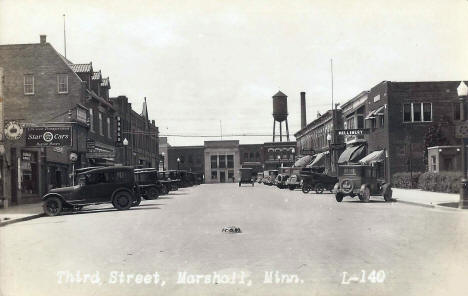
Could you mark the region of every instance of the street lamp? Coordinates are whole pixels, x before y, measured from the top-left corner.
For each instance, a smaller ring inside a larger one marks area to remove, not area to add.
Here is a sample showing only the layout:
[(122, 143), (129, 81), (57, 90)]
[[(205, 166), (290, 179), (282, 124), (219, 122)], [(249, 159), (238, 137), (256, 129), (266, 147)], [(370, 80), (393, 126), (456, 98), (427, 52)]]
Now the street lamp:
[(295, 148), (292, 148), (291, 153), (292, 151), (293, 157), (293, 166), (295, 162)]
[(278, 162), (278, 168), (280, 168), (281, 164), (280, 162), (281, 158), (281, 156), (279, 155), (277, 156)]
[(129, 143), (128, 142), (127, 138), (124, 138), (123, 142), (122, 143), (124, 147), (124, 165), (127, 165), (127, 147)]
[(180, 158), (177, 158), (177, 167), (179, 171), (180, 169)]
[(329, 148), (329, 156), (330, 162), (329, 160), (330, 165), (330, 169), (331, 173), (333, 171), (332, 168), (332, 147), (331, 149), (332, 141), (332, 136), (329, 132), (327, 135), (327, 140)]
[(163, 160), (162, 158), (163, 172), (165, 169), (165, 152), (163, 152), (161, 153)]
[[(466, 187), (468, 183), (467, 177), (466, 158), (466, 151), (465, 147), (466, 143), (466, 139), (464, 136), (461, 140), (461, 162), (462, 176), (460, 190), (460, 195), (459, 208), (463, 208), (468, 205), (468, 201), (467, 199), (466, 192), (467, 188)], [(464, 121), (466, 121), (465, 106), (465, 101), (468, 95), (468, 87), (462, 80), (457, 88), (457, 92), (460, 102), (460, 118), (461, 124), (464, 124)]]

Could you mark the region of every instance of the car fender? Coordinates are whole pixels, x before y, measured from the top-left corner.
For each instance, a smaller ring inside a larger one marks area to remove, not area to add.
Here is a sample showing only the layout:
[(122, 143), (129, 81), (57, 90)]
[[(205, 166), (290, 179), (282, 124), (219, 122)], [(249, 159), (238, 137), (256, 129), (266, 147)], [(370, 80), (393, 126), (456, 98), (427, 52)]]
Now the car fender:
[(332, 191), (333, 193), (337, 193), (339, 190), (339, 182), (335, 183), (335, 184)]
[(111, 196), (111, 201), (113, 200), (115, 195), (119, 192), (120, 192), (124, 191), (128, 193), (133, 197), (131, 198), (135, 198), (135, 193), (131, 190), (125, 187), (122, 187), (115, 189)]
[(391, 184), (389, 183), (385, 183), (381, 186), (382, 194), (384, 194), (388, 191), (386, 190), (391, 190), (392, 188)]
[(57, 197), (63, 201), (65, 202), (65, 201), (62, 195), (61, 195), (57, 193), (49, 193), (45, 194), (42, 198), (42, 201), (44, 201), (49, 198), (52, 197)]

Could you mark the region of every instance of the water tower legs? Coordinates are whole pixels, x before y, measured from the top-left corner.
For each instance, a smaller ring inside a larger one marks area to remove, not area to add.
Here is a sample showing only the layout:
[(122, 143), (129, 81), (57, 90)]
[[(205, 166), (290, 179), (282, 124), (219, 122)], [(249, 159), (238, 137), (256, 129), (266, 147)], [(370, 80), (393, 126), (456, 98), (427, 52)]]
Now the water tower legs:
[[(286, 137), (288, 142), (290, 141), (289, 132), (288, 123), (287, 119), (285, 120), (286, 126)], [(276, 136), (276, 128), (275, 130), (276, 125), (276, 121), (274, 119), (273, 124), (273, 142), (275, 142)], [(279, 122), (279, 128), (280, 135), (279, 133), (280, 141), (281, 143), (282, 141), (282, 135), (283, 137), (282, 130), (282, 122)]]

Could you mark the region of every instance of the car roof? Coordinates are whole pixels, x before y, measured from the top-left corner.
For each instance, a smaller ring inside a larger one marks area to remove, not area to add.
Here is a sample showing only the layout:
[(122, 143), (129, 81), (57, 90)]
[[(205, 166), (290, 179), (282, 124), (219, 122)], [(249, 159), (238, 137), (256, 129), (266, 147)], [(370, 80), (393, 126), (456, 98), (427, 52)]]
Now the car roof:
[(128, 171), (132, 171), (134, 170), (133, 167), (127, 166), (111, 166), (109, 167), (99, 167), (93, 168), (79, 172), (80, 173), (91, 172), (95, 173), (93, 172), (111, 171), (124, 170)]

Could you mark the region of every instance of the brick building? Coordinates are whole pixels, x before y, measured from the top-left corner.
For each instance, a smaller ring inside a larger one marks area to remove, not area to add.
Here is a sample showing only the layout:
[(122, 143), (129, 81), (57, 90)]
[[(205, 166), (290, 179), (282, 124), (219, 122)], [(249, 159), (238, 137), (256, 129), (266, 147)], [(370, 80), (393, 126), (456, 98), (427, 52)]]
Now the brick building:
[(172, 146), (167, 148), (167, 157), (168, 165), (165, 169), (174, 170), (178, 169), (204, 174), (205, 172), (204, 146)]
[(277, 169), (280, 167), (291, 167), (294, 163), (295, 158), (296, 154), (296, 141), (290, 141), (288, 142), (267, 142), (263, 144), (264, 166), (264, 170), (272, 170)]
[(460, 107), (457, 94), (458, 81), (422, 82), (399, 82), (383, 81), (370, 89), (368, 103), (369, 112), (366, 117), (366, 126), (369, 130), (368, 148), (369, 152), (381, 150), (385, 151), (386, 159), (386, 172), (388, 177), (398, 172), (418, 171), (423, 173), (427, 169), (424, 155), (428, 147), (425, 147), (425, 140), (431, 128), (440, 127), (442, 143), (437, 144), (442, 146), (459, 144), (455, 138), (454, 129), (456, 122), (460, 120)]
[[(127, 96), (120, 96), (110, 99), (117, 112), (118, 116), (117, 120), (120, 121), (121, 141), (117, 141), (116, 153), (117, 155), (116, 159), (121, 164), (145, 168), (147, 167), (158, 168), (159, 162), (159, 130), (154, 120), (149, 121), (146, 98), (143, 104), (141, 115), (132, 109), (132, 104), (128, 102)], [(128, 142), (127, 146), (122, 144), (126, 138)]]
[(310, 165), (316, 167), (325, 169), (325, 171), (331, 175), (336, 175), (336, 162), (339, 156), (344, 149), (344, 138), (335, 131), (343, 129), (343, 118), (341, 109), (336, 109), (334, 110), (329, 110), (308, 124), (302, 129), (295, 133), (297, 144), (297, 150), (300, 157), (304, 157), (311, 154), (314, 158)]
[[(15, 131), (32, 127), (71, 127), (71, 144), (57, 147), (42, 147), (27, 145), (24, 134), (16, 138), (4, 139), (5, 152), (2, 159), (2, 174), (3, 196), (11, 205), (29, 200), (37, 200), (51, 188), (68, 185), (72, 167), (76, 168), (93, 165), (110, 165), (116, 163), (116, 120), (118, 116), (117, 110), (109, 96), (110, 82), (108, 77), (104, 78), (100, 70), (96, 71), (91, 63), (75, 64), (61, 55), (47, 41), (45, 35), (40, 35), (40, 43), (28, 44), (0, 45), (0, 66), (4, 71), (3, 93), (4, 97), (4, 120), (7, 125), (16, 126)], [(130, 121), (136, 125), (135, 130), (150, 132), (153, 142), (135, 139), (137, 143), (134, 147), (142, 145), (155, 152), (151, 154), (144, 150), (132, 149), (130, 153), (135, 153), (135, 164), (142, 163), (146, 164), (157, 163), (157, 128), (147, 120), (147, 113), (144, 117), (137, 113), (126, 112), (134, 119)], [(78, 156), (73, 165), (71, 159)], [(152, 144), (156, 149), (150, 148)]]

